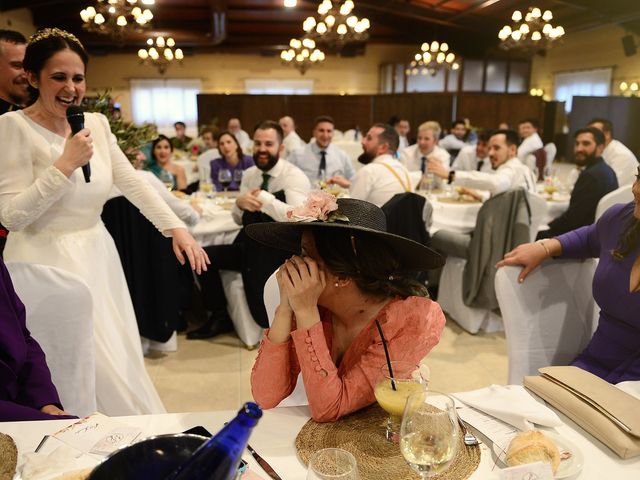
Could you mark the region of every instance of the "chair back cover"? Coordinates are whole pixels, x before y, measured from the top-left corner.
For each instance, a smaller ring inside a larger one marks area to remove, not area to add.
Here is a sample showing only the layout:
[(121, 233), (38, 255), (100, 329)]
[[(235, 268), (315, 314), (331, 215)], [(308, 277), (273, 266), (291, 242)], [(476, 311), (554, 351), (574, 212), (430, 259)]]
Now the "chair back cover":
[(597, 261), (591, 258), (583, 261), (554, 259), (547, 261), (528, 275), (521, 285), (517, 280), (521, 266), (509, 266), (498, 269), (495, 279), (495, 289), (504, 323), (509, 363), (508, 384), (522, 384), (524, 376), (537, 374), (538, 368), (554, 365), (566, 365), (582, 351), (591, 338), (597, 326), (598, 310), (592, 295), (591, 284)]
[(546, 153), (546, 165), (549, 166), (552, 164), (555, 158), (557, 153), (557, 149), (556, 145), (552, 142), (548, 143), (543, 147)]
[(538, 194), (528, 192), (528, 197), (531, 214), (530, 231), (530, 241), (535, 241), (539, 229), (547, 215), (548, 207), (546, 200)]
[[(413, 240), (423, 245), (428, 245), (430, 240), (429, 234), (427, 230), (424, 216), (425, 208), (426, 198), (420, 195), (410, 192), (395, 195), (381, 207), (385, 214), (388, 232)], [(432, 207), (428, 212), (432, 212)]]
[(595, 221), (597, 221), (608, 208), (619, 203), (628, 203), (633, 201), (633, 195), (631, 187), (629, 185), (625, 185), (603, 196), (598, 203), (595, 215)]
[(93, 305), (91, 292), (82, 278), (75, 274), (53, 266), (20, 262), (7, 262), (6, 265), (17, 293), (26, 308), (26, 322), (33, 338), (37, 340), (45, 354), (48, 367), (64, 408), (73, 415), (86, 416), (96, 411), (95, 366), (92, 314)]

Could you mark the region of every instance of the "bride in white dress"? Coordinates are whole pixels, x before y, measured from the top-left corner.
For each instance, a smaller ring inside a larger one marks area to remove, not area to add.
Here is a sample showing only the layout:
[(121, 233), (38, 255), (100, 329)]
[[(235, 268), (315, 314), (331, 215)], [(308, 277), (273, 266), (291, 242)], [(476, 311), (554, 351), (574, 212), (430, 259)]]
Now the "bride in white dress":
[[(87, 54), (75, 36), (57, 29), (46, 29), (33, 36), (27, 47), (24, 65), (31, 86), (38, 99), (26, 109), (0, 116), (0, 172), (0, 220), (10, 231), (4, 255), (6, 261), (20, 261), (54, 266), (80, 275), (88, 285), (93, 297), (93, 317), (86, 320), (94, 325), (95, 359), (95, 392), (98, 410), (109, 415), (163, 413), (165, 409), (145, 369), (137, 324), (118, 254), (112, 239), (100, 219), (102, 208), (114, 183), (162, 233), (173, 238), (173, 247), (179, 262), (184, 263), (186, 257), (196, 271), (205, 270), (209, 259), (155, 190), (140, 178), (118, 146), (105, 117), (99, 114), (85, 114), (85, 128), (73, 136), (66, 118), (67, 106), (81, 102), (86, 90), (85, 77)], [(91, 181), (86, 184), (80, 167), (90, 161)], [(89, 386), (78, 385), (79, 394)]]

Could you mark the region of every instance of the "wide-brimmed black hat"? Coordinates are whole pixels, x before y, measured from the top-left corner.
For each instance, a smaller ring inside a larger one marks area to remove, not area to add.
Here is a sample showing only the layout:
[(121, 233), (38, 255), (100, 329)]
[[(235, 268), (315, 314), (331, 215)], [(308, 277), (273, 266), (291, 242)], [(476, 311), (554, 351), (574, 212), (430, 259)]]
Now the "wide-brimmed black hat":
[(361, 200), (346, 198), (341, 198), (337, 200), (339, 214), (332, 217), (345, 217), (349, 220), (286, 222), (273, 222), (250, 224), (245, 227), (246, 234), (251, 238), (265, 245), (299, 254), (301, 247), (301, 238), (303, 230), (320, 229), (346, 229), (365, 233), (381, 240), (389, 246), (400, 262), (402, 271), (411, 272), (417, 272), (440, 267), (444, 264), (444, 258), (437, 252), (413, 240), (386, 232), (386, 218), (384, 212), (374, 204)]

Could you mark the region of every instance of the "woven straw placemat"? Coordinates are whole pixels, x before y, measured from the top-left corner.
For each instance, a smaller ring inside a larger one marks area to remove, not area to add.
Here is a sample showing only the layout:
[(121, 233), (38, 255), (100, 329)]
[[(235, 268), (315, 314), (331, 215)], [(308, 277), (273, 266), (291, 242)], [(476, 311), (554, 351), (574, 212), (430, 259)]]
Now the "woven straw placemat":
[[(314, 452), (326, 448), (341, 448), (352, 453), (357, 460), (359, 475), (363, 480), (419, 480), (420, 476), (413, 471), (404, 460), (398, 445), (387, 441), (384, 434), (388, 414), (376, 404), (330, 423), (320, 423), (310, 420), (303, 426), (296, 439), (295, 444), (299, 458), (307, 465)], [(432, 478), (442, 480), (460, 480), (468, 478), (478, 467), (480, 460), (480, 448), (476, 446), (469, 447), (465, 445), (460, 437), (458, 452), (454, 460), (446, 471)]]
[(11, 480), (14, 476), (16, 470), (17, 460), (17, 448), (15, 443), (12, 438), (8, 435), (0, 433), (0, 480)]

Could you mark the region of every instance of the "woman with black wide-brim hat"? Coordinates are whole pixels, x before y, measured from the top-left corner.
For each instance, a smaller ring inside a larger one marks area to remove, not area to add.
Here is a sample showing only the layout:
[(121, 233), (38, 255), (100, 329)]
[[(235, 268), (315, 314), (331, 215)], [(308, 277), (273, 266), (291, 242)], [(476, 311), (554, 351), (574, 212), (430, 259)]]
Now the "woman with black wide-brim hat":
[(438, 304), (428, 299), (426, 287), (415, 279), (416, 273), (440, 266), (445, 262), (440, 255), (419, 243), (386, 232), (385, 216), (381, 209), (371, 203), (354, 199), (337, 199), (323, 192), (312, 192), (304, 205), (289, 212), (290, 221), (248, 225), (245, 233), (259, 242), (296, 253), (277, 272), (280, 300), (271, 328), (267, 331), (252, 372), (251, 382), (254, 399), (264, 408), (275, 407), (292, 392), (301, 370), (312, 416), (316, 421), (332, 421), (375, 402), (374, 386), (386, 357), (375, 320), (380, 322), (392, 360), (419, 363), (438, 342), (446, 320)]

